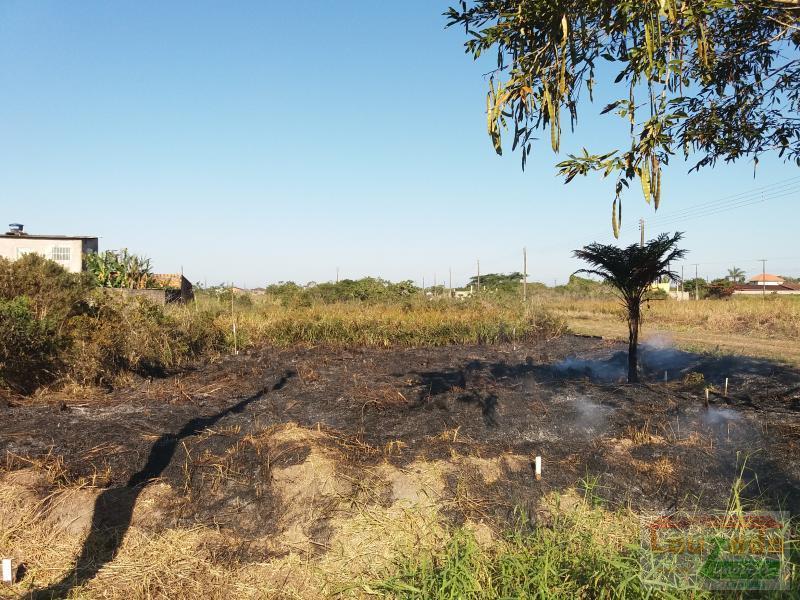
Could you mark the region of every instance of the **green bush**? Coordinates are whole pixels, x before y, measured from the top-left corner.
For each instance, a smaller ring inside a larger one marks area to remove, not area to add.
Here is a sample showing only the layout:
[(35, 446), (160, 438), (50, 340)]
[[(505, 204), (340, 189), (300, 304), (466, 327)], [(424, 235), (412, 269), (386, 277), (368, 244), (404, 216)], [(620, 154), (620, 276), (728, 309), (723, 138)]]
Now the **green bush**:
[(702, 299), (706, 297), (708, 293), (708, 284), (703, 278), (695, 278), (693, 279), (685, 280), (683, 284), (683, 290), (690, 293), (693, 298), (697, 295)]
[[(0, 385), (20, 393), (30, 393), (43, 385), (66, 379), (81, 384), (111, 386), (120, 375), (131, 372), (146, 375), (161, 374), (201, 355), (226, 349), (225, 335), (214, 324), (214, 314), (185, 311), (182, 319), (166, 313), (164, 308), (140, 298), (127, 300), (93, 288), (87, 276), (68, 273), (63, 267), (36, 254), (29, 254), (16, 261), (0, 260), (0, 369)], [(239, 306), (250, 306), (250, 300), (243, 304), (236, 298)]]
[(221, 353), (228, 350), (225, 333), (215, 324), (216, 313), (208, 311), (196, 312), (185, 310), (180, 318), (177, 317), (182, 347), (187, 357), (198, 357), (207, 354)]
[(707, 294), (709, 298), (723, 299), (728, 298), (733, 294), (734, 288), (734, 284), (730, 281), (726, 279), (716, 279), (710, 283), (707, 289)]
[(66, 319), (85, 310), (86, 306), (85, 299), (92, 286), (89, 278), (85, 275), (71, 274), (58, 264), (37, 254), (30, 253), (15, 261), (11, 261), (0, 258), (0, 299), (11, 300), (23, 296), (28, 298), (30, 308), (38, 319), (47, 320), (60, 327)]
[(328, 282), (316, 284), (312, 282), (303, 287), (293, 282), (283, 282), (267, 286), (265, 290), (267, 297), (278, 302), (285, 307), (295, 307), (310, 306), (315, 303), (331, 304), (352, 301), (369, 303), (399, 301), (410, 298), (419, 294), (421, 290), (410, 280), (393, 283), (379, 278), (365, 277), (357, 280), (344, 279), (335, 283)]
[(40, 386), (55, 379), (55, 367), (60, 347), (57, 337), (48, 322), (37, 318), (29, 298), (19, 297), (11, 300), (0, 299), (0, 360), (0, 384), (19, 393), (30, 393)]
[(574, 297), (609, 297), (614, 293), (612, 288), (608, 284), (572, 274), (566, 285), (557, 286), (555, 289), (556, 293), (565, 294)]
[(196, 294), (213, 300), (221, 307), (231, 308), (232, 303), (235, 308), (244, 309), (251, 307), (253, 303), (252, 299), (249, 293), (244, 293), (234, 292), (230, 287), (224, 286), (215, 286), (204, 289)]
[(408, 297), (421, 291), (410, 281), (394, 283), (378, 278), (366, 277), (358, 280), (344, 279), (335, 283), (324, 283), (309, 287), (305, 292), (314, 299), (327, 303), (334, 303), (352, 301), (371, 302), (396, 300)]
[(71, 319), (69, 323), (69, 346), (65, 353), (65, 369), (68, 376), (78, 383), (110, 386), (120, 375), (129, 372), (144, 375), (163, 375), (167, 371), (183, 365), (189, 360), (207, 353), (225, 349), (224, 335), (214, 327), (213, 315), (187, 313), (188, 317), (182, 320), (166, 314), (163, 308), (141, 298), (127, 300), (98, 292), (87, 312)]

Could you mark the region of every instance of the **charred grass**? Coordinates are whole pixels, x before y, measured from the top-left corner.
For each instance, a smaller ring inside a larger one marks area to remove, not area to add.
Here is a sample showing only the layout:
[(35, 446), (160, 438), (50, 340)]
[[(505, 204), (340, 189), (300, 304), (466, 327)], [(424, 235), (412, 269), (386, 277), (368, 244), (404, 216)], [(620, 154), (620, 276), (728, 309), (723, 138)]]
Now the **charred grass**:
[[(751, 506), (800, 511), (800, 475), (796, 459), (800, 434), (800, 373), (773, 363), (669, 351), (643, 352), (647, 381), (633, 386), (617, 382), (617, 344), (565, 335), (554, 340), (496, 345), (379, 349), (269, 348), (229, 357), (170, 378), (139, 381), (88, 402), (58, 397), (1, 408), (0, 553), (26, 565), (27, 574), (11, 588), (0, 589), (0, 597), (23, 595), (128, 598), (395, 596), (413, 598), (553, 597), (648, 597), (631, 546), (638, 540), (640, 515), (663, 511), (729, 509), (731, 483), (740, 480), (739, 497)], [(532, 460), (543, 456), (543, 480), (533, 478)], [(728, 398), (720, 392), (723, 378), (731, 379)], [(706, 408), (703, 389), (716, 386)], [(667, 360), (670, 380), (661, 380)]]

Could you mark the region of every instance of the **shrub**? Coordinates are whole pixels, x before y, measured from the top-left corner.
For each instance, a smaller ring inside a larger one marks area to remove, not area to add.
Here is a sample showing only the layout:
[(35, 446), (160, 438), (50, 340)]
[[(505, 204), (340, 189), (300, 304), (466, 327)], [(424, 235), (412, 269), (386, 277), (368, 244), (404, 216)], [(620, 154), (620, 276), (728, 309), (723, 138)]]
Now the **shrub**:
[(118, 376), (127, 372), (143, 375), (163, 375), (167, 371), (185, 364), (187, 360), (224, 348), (224, 335), (214, 327), (212, 314), (193, 315), (180, 321), (173, 316), (166, 314), (163, 308), (141, 298), (126, 300), (99, 292), (93, 300), (90, 310), (70, 320), (69, 327), (70, 344), (65, 357), (66, 374), (78, 383), (110, 386)]
[(37, 254), (30, 253), (15, 261), (0, 259), (0, 299), (11, 300), (23, 296), (28, 298), (29, 306), (38, 319), (47, 320), (60, 327), (66, 319), (85, 310), (85, 298), (92, 286), (87, 276), (69, 273), (60, 265)]
[(710, 283), (707, 289), (707, 294), (709, 298), (725, 299), (730, 297), (733, 293), (734, 285), (731, 281), (724, 279), (717, 279)]
[(244, 293), (234, 292), (230, 287), (224, 286), (214, 286), (202, 290), (201, 294), (206, 297), (214, 300), (220, 306), (230, 308), (232, 304), (237, 308), (247, 308), (253, 305), (252, 299), (250, 293)]
[(695, 278), (693, 279), (685, 280), (683, 283), (683, 290), (690, 293), (692, 297), (699, 295), (699, 298), (704, 298), (707, 296), (708, 288), (707, 282), (701, 278)]
[(31, 393), (39, 386), (53, 380), (55, 376), (55, 365), (60, 347), (59, 341), (48, 322), (37, 318), (33, 310), (31, 301), (25, 297), (19, 297), (12, 300), (0, 299), (0, 332), (0, 384), (20, 393)]

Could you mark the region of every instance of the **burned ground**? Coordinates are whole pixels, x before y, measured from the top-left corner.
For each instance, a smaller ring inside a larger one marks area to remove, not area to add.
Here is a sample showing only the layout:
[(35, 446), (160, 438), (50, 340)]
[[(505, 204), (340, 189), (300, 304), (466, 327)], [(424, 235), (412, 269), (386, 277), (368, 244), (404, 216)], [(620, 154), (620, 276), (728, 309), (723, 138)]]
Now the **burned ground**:
[[(223, 535), (203, 545), (215, 564), (265, 562), (298, 553), (324, 561), (335, 555), (356, 566), (359, 558), (342, 547), (341, 536), (354, 512), (385, 515), (401, 504), (435, 506), (447, 521), (500, 531), (514, 521), (521, 507), (536, 519), (540, 497), (580, 485), (594, 496), (639, 510), (669, 510), (691, 507), (725, 509), (732, 482), (744, 468), (747, 496), (762, 506), (800, 512), (800, 372), (778, 364), (739, 357), (690, 354), (652, 345), (643, 350), (644, 384), (622, 384), (625, 362), (620, 343), (569, 336), (539, 344), (382, 350), (265, 349), (225, 359), (159, 380), (146, 380), (104, 396), (82, 400), (55, 397), (15, 403), (1, 409), (0, 452), (5, 458), (0, 484), (23, 486), (31, 502), (54, 503), (53, 489), (80, 490), (83, 500), (47, 514), (56, 527), (69, 525), (82, 540), (75, 570), (60, 573), (49, 593), (84, 584), (115, 559), (124, 535), (132, 525), (151, 532), (203, 526)], [(530, 465), (535, 454), (543, 457), (543, 479), (536, 482)], [(369, 544), (363, 527), (347, 543)]]

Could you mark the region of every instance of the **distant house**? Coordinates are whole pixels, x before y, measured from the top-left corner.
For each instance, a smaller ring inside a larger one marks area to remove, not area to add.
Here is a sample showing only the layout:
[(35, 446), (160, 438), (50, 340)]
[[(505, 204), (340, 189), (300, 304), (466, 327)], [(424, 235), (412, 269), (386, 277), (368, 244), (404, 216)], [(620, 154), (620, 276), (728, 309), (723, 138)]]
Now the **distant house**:
[(9, 231), (0, 236), (0, 257), (11, 260), (15, 260), (29, 253), (35, 253), (52, 260), (63, 266), (69, 272), (77, 273), (83, 271), (83, 257), (90, 252), (98, 252), (98, 238), (89, 236), (46, 235), (25, 233), (22, 224), (12, 222), (9, 226)]
[(661, 290), (667, 297), (681, 301), (690, 300), (690, 293), (679, 289), (672, 289), (672, 284), (671, 280), (666, 282), (655, 282), (651, 285), (650, 290), (654, 291)]
[(800, 294), (800, 285), (787, 282), (781, 277), (773, 274), (759, 274), (750, 278), (746, 284), (736, 284), (733, 289), (733, 294), (748, 295), (757, 295), (766, 293), (784, 295)]
[(752, 277), (748, 280), (748, 284), (772, 286), (784, 285), (785, 281), (782, 277), (771, 274), (766, 273), (762, 274), (759, 274)]

